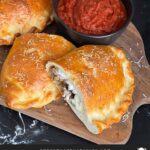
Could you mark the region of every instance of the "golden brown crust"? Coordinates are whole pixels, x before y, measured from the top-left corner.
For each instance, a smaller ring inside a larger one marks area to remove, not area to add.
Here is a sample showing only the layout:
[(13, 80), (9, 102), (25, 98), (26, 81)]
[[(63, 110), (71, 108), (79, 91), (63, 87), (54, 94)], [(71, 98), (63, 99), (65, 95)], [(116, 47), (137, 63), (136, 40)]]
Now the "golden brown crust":
[(1, 74), (1, 93), (4, 97), (6, 102), (9, 107), (17, 109), (26, 109), (32, 107), (39, 108), (47, 104), (56, 99), (59, 93), (45, 69), (45, 65), (48, 60), (53, 60), (58, 58), (62, 56), (74, 48), (74, 47), (70, 42), (66, 40), (62, 37), (54, 35), (42, 34), (35, 34), (29, 33), (17, 38), (16, 39), (12, 48), (3, 66)]
[[(17, 34), (23, 34), (29, 32), (39, 32), (43, 30), (47, 24), (48, 20), (49, 21), (52, 9), (52, 4), (51, 0), (3, 0), (1, 1), (0, 2), (0, 45), (9, 45), (13, 43), (14, 39)], [(34, 30), (31, 29), (35, 28), (34, 29)]]
[(83, 98), (84, 103), (86, 112), (88, 119), (96, 125), (99, 130), (99, 133), (103, 131), (104, 129), (108, 128), (113, 124), (119, 122), (123, 114), (127, 112), (129, 106), (132, 102), (132, 97), (134, 86), (134, 78), (129, 61), (126, 59), (125, 55), (121, 49), (111, 46), (106, 46), (88, 45), (79, 48), (71, 52), (58, 60), (54, 61), (61, 66), (77, 88), (78, 88)]

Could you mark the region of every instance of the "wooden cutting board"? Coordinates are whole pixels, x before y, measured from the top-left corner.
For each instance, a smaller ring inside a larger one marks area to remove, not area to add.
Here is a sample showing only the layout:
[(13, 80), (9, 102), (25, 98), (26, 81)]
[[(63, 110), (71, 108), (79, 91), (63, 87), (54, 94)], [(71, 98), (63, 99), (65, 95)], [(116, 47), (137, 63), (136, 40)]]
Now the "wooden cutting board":
[[(145, 56), (144, 47), (142, 39), (139, 33), (133, 24), (131, 23), (128, 27), (127, 29), (117, 41), (112, 44), (114, 45), (123, 48), (128, 58), (132, 63), (132, 67), (135, 75), (136, 88), (133, 97), (133, 103), (130, 107), (128, 112), (123, 116), (121, 121), (117, 124), (111, 125), (113, 126), (109, 129), (105, 130), (102, 134), (98, 135), (94, 135), (88, 132), (84, 125), (83, 125), (71, 110), (68, 105), (66, 105), (63, 101), (55, 102), (41, 109), (31, 109), (24, 111), (20, 112), (24, 114), (37, 119), (44, 122), (61, 129), (83, 138), (98, 144), (125, 144), (128, 140), (131, 134), (134, 114), (138, 107), (145, 104), (150, 104), (150, 67), (147, 60)], [(0, 47), (0, 68), (7, 55), (9, 47)], [(53, 27), (49, 27), (44, 31), (48, 33), (55, 32), (55, 25), (51, 26)], [(1, 97), (0, 104), (5, 106), (4, 102)]]

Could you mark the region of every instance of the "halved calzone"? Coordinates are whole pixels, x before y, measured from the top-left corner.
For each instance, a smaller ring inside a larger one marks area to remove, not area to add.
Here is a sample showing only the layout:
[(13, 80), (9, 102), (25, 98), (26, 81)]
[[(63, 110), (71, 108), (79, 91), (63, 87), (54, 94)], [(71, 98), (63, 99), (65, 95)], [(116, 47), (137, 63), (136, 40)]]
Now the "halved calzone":
[(85, 125), (89, 131), (95, 134), (101, 133), (105, 129), (110, 127), (114, 123), (119, 122), (123, 114), (127, 111), (129, 106), (132, 102), (132, 95), (134, 87), (134, 78), (129, 61), (126, 59), (125, 55), (122, 50), (112, 46), (106, 46), (88, 45), (79, 48), (73, 51), (61, 58), (53, 62), (48, 62), (46, 66), (48, 72), (53, 78), (57, 84), (58, 88), (64, 93), (63, 96), (66, 101), (70, 106), (74, 112)]

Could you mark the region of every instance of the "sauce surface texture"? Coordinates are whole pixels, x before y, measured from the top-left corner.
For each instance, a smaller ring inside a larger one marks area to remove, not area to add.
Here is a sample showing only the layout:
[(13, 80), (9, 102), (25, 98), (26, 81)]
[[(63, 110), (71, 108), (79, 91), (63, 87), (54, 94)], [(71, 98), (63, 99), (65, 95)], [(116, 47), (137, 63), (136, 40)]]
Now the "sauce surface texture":
[(57, 11), (58, 15), (61, 19), (67, 25), (71, 28), (81, 33), (87, 34), (90, 35), (104, 35), (113, 32), (117, 30), (123, 25), (127, 18), (127, 15), (126, 10), (121, 0), (60, 0), (58, 6)]

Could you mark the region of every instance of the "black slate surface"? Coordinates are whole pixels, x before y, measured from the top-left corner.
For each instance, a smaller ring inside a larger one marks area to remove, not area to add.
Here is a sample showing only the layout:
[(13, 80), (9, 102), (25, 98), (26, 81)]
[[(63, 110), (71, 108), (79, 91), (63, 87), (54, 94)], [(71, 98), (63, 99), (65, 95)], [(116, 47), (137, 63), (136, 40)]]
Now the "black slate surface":
[[(22, 117), (18, 113), (8, 109), (1, 106), (0, 107), (0, 144), (92, 144), (92, 143), (77, 137), (66, 132), (38, 121), (26, 116), (22, 115)], [(133, 20), (133, 22), (136, 26), (140, 32), (142, 36), (144, 41), (146, 54), (149, 61), (150, 63), (150, 0), (133, 0), (135, 7), (135, 14)], [(146, 105), (141, 107), (137, 110), (137, 111), (134, 117), (134, 122), (133, 131), (130, 139), (128, 143), (126, 144), (150, 144), (150, 105)]]

